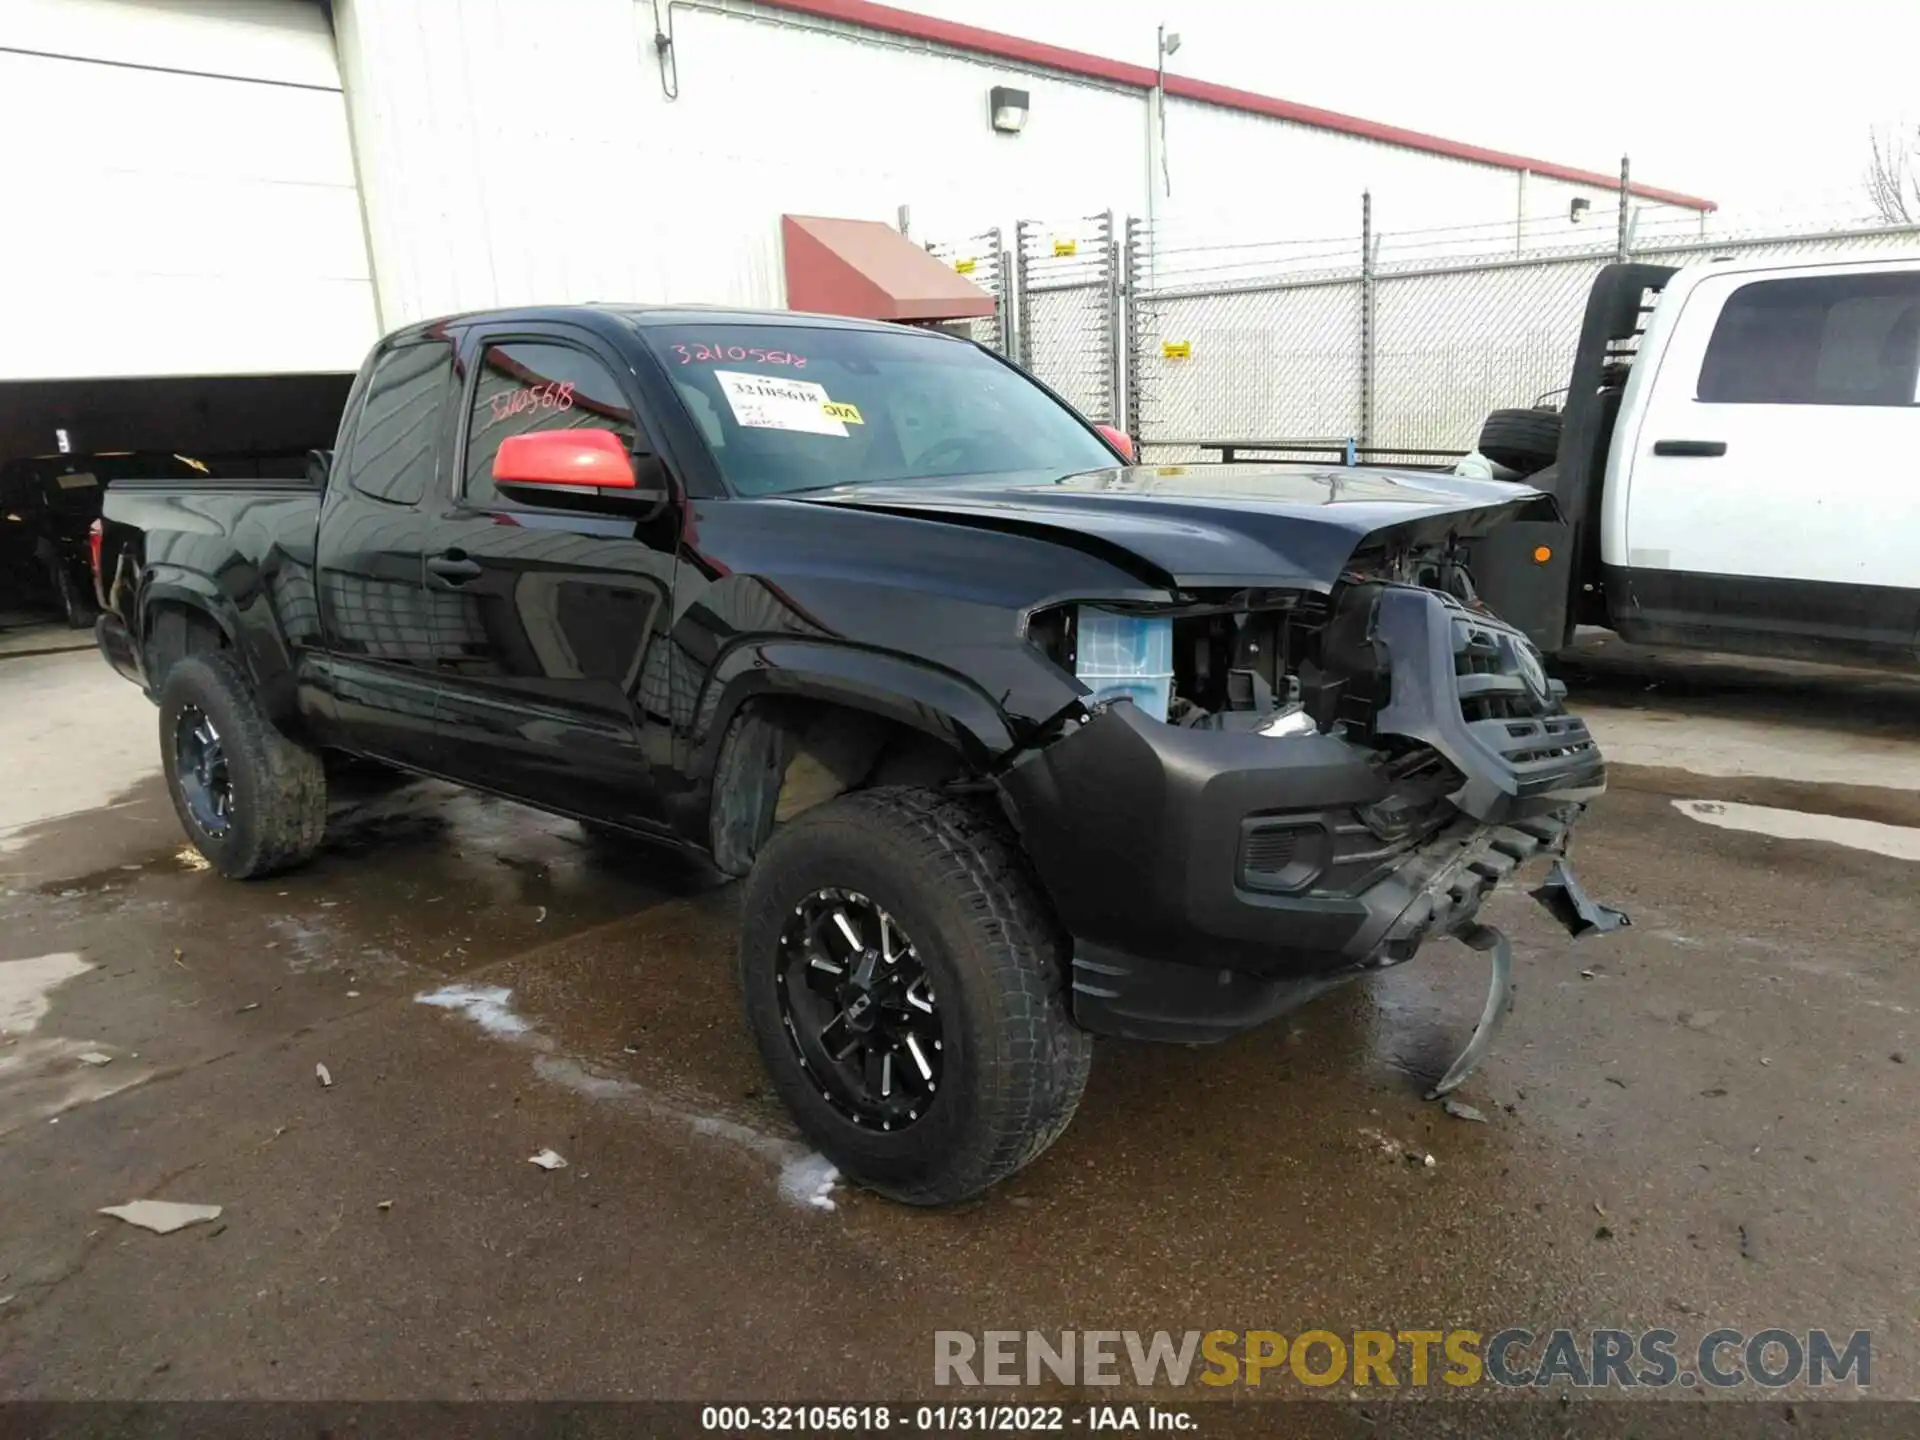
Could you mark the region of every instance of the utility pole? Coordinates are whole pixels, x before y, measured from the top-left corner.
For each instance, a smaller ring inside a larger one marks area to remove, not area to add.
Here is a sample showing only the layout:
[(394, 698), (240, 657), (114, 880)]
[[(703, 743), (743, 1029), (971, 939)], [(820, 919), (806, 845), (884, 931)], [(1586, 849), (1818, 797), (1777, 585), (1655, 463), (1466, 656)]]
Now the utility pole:
[(1146, 191), (1147, 235), (1150, 278), (1157, 272), (1156, 256), (1159, 244), (1156, 228), (1159, 208), (1158, 199), (1162, 192), (1170, 194), (1170, 178), (1165, 139), (1165, 89), (1166, 59), (1180, 48), (1181, 38), (1178, 33), (1169, 33), (1163, 23), (1157, 29), (1155, 84), (1149, 97), (1146, 158), (1147, 162)]

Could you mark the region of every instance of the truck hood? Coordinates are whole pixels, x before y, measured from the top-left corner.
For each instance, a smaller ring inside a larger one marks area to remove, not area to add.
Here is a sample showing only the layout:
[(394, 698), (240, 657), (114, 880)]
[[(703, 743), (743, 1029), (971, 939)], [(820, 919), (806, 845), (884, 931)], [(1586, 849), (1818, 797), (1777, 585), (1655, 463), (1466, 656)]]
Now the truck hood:
[(1276, 464), (1122, 467), (1056, 477), (1027, 473), (846, 485), (788, 496), (804, 503), (853, 507), (1049, 539), (1121, 560), (1152, 583), (1185, 587), (1299, 585), (1327, 588), (1336, 583), (1354, 553), (1375, 540), (1415, 545), (1480, 534), (1509, 518), (1550, 518), (1553, 501), (1528, 486), (1417, 471)]

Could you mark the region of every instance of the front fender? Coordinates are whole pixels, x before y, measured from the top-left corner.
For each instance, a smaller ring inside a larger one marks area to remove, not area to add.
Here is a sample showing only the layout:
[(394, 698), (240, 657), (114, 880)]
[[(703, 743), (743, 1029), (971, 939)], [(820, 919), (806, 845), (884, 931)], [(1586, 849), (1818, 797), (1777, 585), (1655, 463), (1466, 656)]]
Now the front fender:
[(695, 723), (691, 772), (700, 781), (713, 776), (723, 738), (740, 706), (757, 695), (790, 696), (822, 700), (892, 719), (950, 744), (972, 764), (985, 768), (1012, 749), (1015, 742), (1004, 715), (989, 695), (965, 678), (914, 659), (829, 641), (778, 639), (742, 641), (730, 647), (718, 660), (704, 690)]

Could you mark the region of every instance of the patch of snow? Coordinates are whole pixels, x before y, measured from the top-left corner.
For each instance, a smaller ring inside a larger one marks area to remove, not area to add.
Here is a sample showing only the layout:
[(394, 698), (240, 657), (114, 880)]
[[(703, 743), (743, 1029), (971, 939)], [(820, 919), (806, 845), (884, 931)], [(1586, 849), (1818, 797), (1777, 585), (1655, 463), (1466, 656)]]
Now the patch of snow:
[(778, 1166), (778, 1190), (784, 1200), (805, 1207), (830, 1210), (837, 1209), (831, 1193), (839, 1179), (839, 1173), (825, 1157), (792, 1139), (768, 1134), (748, 1125), (667, 1102), (632, 1081), (592, 1073), (572, 1059), (545, 1054), (534, 1061), (536, 1075), (592, 1099), (622, 1103), (653, 1118), (687, 1126), (694, 1134), (720, 1140)]
[(462, 1013), (489, 1034), (508, 1037), (523, 1035), (532, 1030), (530, 1023), (507, 1007), (513, 992), (507, 987), (451, 984), (415, 997), (416, 1002)]
[(779, 1184), (782, 1196), (794, 1203), (829, 1210), (837, 1209), (832, 1193), (840, 1177), (837, 1168), (821, 1154), (809, 1152), (785, 1165), (781, 1172)]
[(832, 1194), (840, 1175), (826, 1158), (795, 1140), (762, 1132), (751, 1126), (670, 1101), (634, 1081), (590, 1070), (576, 1060), (556, 1052), (552, 1041), (534, 1032), (532, 1024), (509, 1008), (512, 992), (508, 987), (452, 984), (415, 996), (416, 1002), (465, 1014), (489, 1034), (541, 1051), (532, 1062), (537, 1077), (596, 1101), (618, 1103), (654, 1119), (685, 1127), (694, 1134), (723, 1141), (776, 1166), (779, 1194), (791, 1203), (811, 1209), (836, 1210)]
[(628, 1100), (653, 1109), (654, 1104), (644, 1087), (624, 1079), (592, 1073), (575, 1061), (567, 1058), (548, 1055), (536, 1059), (533, 1069), (539, 1077), (592, 1099), (601, 1100)]

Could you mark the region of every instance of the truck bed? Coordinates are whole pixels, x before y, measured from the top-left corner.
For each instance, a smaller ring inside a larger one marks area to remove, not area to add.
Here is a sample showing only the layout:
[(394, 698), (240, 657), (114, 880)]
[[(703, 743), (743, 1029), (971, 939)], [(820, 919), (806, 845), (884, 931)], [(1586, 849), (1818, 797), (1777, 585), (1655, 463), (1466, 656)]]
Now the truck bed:
[(314, 581), (314, 542), (325, 484), (312, 479), (192, 480), (131, 478), (112, 481), (105, 496), (98, 569), (103, 612), (98, 630), (102, 649), (116, 669), (151, 692), (160, 677), (152, 663), (156, 630), (170, 609), (195, 616), (197, 624), (215, 616), (230, 643), (247, 655), (257, 674), (288, 674), (293, 650), (317, 634), (319, 618)]

